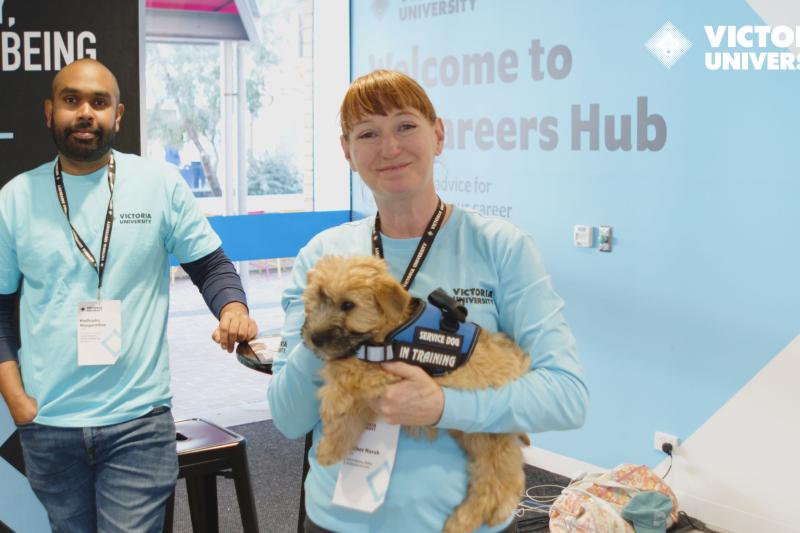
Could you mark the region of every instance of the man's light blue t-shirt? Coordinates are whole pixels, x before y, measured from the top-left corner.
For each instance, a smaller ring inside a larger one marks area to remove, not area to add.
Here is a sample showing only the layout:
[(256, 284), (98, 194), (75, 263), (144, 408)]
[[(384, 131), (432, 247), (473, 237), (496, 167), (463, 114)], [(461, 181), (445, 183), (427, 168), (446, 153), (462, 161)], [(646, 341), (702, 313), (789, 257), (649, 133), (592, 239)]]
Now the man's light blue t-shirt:
[[(190, 190), (174, 168), (115, 150), (116, 176), (113, 197), (114, 221), (103, 279), (102, 300), (121, 300), (122, 326), (122, 348), (115, 364), (108, 366), (77, 366), (77, 315), (79, 303), (97, 299), (98, 275), (78, 249), (56, 195), (53, 173), (55, 160), (17, 176), (0, 191), (0, 294), (15, 293), (22, 279), (20, 312), (21, 346), (19, 358), (25, 391), (38, 401), (37, 423), (65, 427), (102, 426), (133, 419), (160, 405), (169, 405), (171, 397), (166, 329), (169, 285), (169, 253), (182, 263), (196, 261), (217, 249), (222, 244), (200, 211)], [(99, 262), (101, 238), (109, 196), (106, 166), (90, 174), (79, 176), (63, 174), (72, 224)]]

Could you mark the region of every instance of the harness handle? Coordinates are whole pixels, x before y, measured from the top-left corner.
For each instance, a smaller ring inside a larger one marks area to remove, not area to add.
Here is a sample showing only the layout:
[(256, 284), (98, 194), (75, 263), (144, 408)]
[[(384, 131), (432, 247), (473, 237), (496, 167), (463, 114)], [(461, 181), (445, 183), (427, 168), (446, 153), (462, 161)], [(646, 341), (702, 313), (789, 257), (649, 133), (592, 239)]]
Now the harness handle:
[(440, 287), (436, 289), (428, 295), (428, 301), (442, 312), (442, 318), (440, 322), (440, 329), (449, 333), (454, 333), (459, 330), (459, 325), (465, 322), (468, 314), (467, 309)]

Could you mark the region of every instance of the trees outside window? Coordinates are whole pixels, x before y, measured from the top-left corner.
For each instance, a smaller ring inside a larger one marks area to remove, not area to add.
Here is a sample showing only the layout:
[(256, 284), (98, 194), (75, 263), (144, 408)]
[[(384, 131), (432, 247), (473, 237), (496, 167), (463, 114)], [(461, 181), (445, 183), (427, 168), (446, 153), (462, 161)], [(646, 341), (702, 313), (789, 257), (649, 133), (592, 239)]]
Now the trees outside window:
[[(246, 105), (246, 139), (239, 139), (247, 145), (247, 178), (248, 210), (261, 211), (265, 209), (261, 196), (285, 195), (282, 202), (269, 201), (269, 210), (296, 210), (303, 205), (304, 183), (311, 182), (311, 91), (310, 0), (259, 0), (260, 15), (256, 20), (259, 27), (260, 41), (256, 43), (239, 43), (244, 49), (240, 75), (245, 77)], [(207, 202), (221, 199), (226, 189), (226, 180), (236, 181), (236, 176), (225, 176), (224, 158), (237, 155), (226, 154), (222, 136), (222, 43), (147, 42), (147, 153), (149, 157), (165, 159), (178, 167), (195, 195)], [(206, 212), (220, 214), (222, 203), (205, 203)]]

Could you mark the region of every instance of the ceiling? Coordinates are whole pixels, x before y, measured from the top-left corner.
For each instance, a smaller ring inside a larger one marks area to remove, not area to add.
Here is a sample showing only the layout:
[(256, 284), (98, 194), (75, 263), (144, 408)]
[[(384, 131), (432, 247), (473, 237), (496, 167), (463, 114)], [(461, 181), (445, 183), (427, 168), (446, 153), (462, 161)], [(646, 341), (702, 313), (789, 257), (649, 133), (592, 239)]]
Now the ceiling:
[(187, 42), (246, 41), (253, 42), (259, 40), (256, 21), (259, 15), (256, 3), (252, 0), (146, 0), (145, 23), (146, 33), (148, 40)]
[(146, 7), (149, 9), (168, 9), (186, 11), (212, 12), (221, 13), (230, 13), (235, 14), (238, 13), (235, 0), (146, 0)]

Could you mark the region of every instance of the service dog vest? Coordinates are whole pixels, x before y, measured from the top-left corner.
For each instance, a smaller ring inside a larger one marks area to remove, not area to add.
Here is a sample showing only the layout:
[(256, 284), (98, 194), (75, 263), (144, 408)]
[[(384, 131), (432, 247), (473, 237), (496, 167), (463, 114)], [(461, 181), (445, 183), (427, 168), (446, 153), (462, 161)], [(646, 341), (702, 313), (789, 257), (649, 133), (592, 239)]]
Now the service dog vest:
[(457, 330), (450, 332), (440, 328), (445, 314), (438, 307), (414, 297), (417, 309), (410, 319), (387, 335), (384, 344), (378, 345), (363, 344), (356, 352), (356, 358), (371, 362), (399, 361), (421, 367), (431, 376), (439, 376), (449, 373), (464, 364), (472, 354), (481, 330), (480, 326), (472, 322), (459, 322)]

